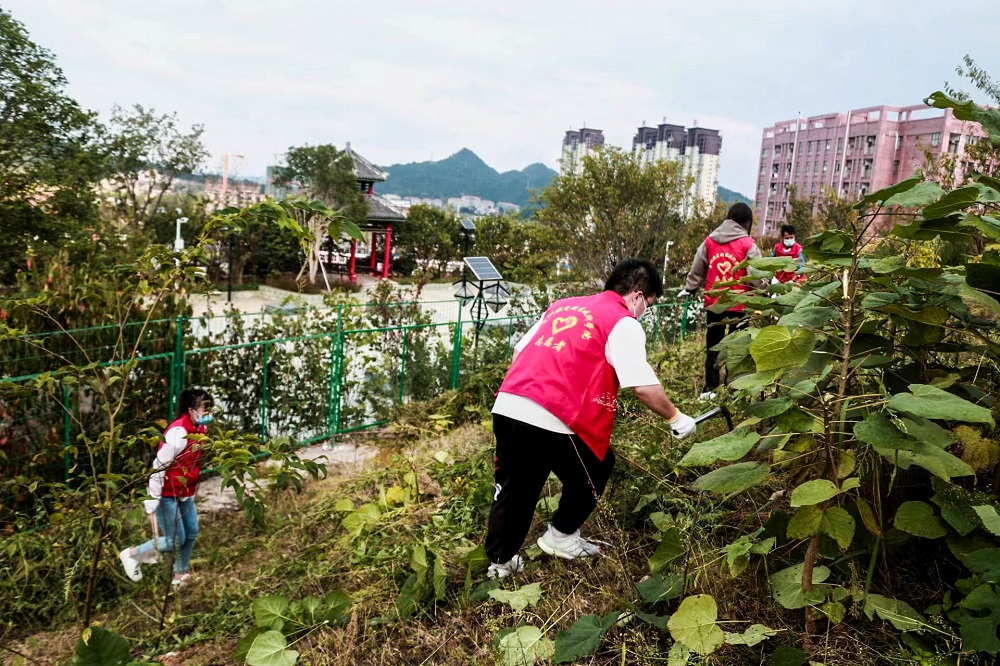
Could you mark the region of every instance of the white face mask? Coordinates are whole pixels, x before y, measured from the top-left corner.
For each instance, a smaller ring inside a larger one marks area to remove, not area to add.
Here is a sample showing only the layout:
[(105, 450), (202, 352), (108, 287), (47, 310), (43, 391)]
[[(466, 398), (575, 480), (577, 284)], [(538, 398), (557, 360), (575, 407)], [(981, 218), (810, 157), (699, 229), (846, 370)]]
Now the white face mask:
[[(651, 311), (647, 303), (644, 309), (641, 314), (638, 314), (637, 304), (633, 306), (632, 311), (633, 315), (637, 321), (643, 321)], [(640, 293), (640, 297), (645, 303), (645, 297)]]
[(791, 238), (785, 238), (781, 241), (785, 247), (791, 248), (795, 243), (795, 238), (793, 237)]

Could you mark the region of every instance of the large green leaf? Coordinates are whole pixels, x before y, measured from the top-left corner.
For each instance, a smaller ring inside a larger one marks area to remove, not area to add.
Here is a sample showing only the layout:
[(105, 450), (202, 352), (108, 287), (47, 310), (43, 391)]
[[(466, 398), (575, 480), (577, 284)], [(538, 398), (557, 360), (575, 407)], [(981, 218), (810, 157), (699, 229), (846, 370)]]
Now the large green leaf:
[(286, 649), (287, 643), (285, 636), (279, 631), (269, 630), (262, 633), (255, 638), (247, 653), (246, 662), (249, 666), (293, 666), (297, 661), (299, 655), (298, 651)]
[(969, 286), (974, 288), (983, 290), (996, 295), (1000, 289), (1000, 266), (983, 263), (965, 263), (966, 275), (966, 280)]
[(855, 209), (864, 210), (874, 205), (882, 203), (899, 194), (907, 192), (924, 182), (922, 174), (917, 173), (909, 178), (891, 186), (871, 193), (861, 199), (854, 207)]
[(938, 184), (931, 181), (924, 181), (903, 192), (898, 192), (884, 200), (884, 205), (888, 206), (913, 207), (923, 207), (939, 199), (944, 191)]
[(691, 655), (691, 651), (685, 646), (678, 642), (674, 642), (668, 654), (667, 662), (667, 666), (686, 666), (689, 662)]
[(663, 533), (661, 540), (656, 550), (649, 560), (650, 573), (654, 574), (658, 573), (664, 569), (671, 563), (684, 554), (685, 548), (681, 540), (681, 536), (680, 532), (676, 527), (672, 527)]
[(915, 321), (933, 326), (940, 326), (947, 322), (950, 316), (949, 312), (945, 308), (935, 305), (920, 309), (911, 309), (897, 303), (884, 306), (881, 308), (881, 312), (901, 317), (908, 320)]
[(532, 583), (515, 590), (510, 591), (501, 589), (495, 589), (488, 592), (489, 596), (502, 603), (508, 604), (516, 611), (522, 611), (526, 608), (534, 605), (541, 599), (542, 591), (539, 583)]
[(275, 595), (257, 598), (252, 604), (256, 626), (280, 631), (287, 621), (292, 621), (290, 614), (290, 605), (288, 600), (280, 596)]
[(841, 312), (835, 308), (829, 307), (816, 306), (811, 308), (798, 309), (788, 314), (784, 315), (778, 320), (777, 325), (792, 328), (799, 327), (818, 328), (825, 324), (835, 322), (841, 318)]
[(922, 384), (912, 384), (908, 387), (910, 392), (893, 395), (890, 399), (888, 405), (891, 410), (904, 412), (928, 419), (938, 419), (982, 423), (994, 426), (994, 421), (989, 410), (934, 386)]
[(653, 575), (643, 580), (635, 585), (636, 591), (645, 603), (652, 604), (664, 601), (669, 601), (680, 597), (683, 592), (684, 580), (682, 574), (671, 574), (664, 579), (661, 575)]
[(781, 368), (762, 372), (757, 372), (739, 377), (730, 382), (730, 387), (737, 390), (745, 391), (748, 393), (759, 393), (779, 379), (784, 369)]
[(990, 239), (994, 241), (1000, 240), (1000, 219), (991, 215), (980, 215), (972, 213), (966, 213), (958, 226), (971, 227), (977, 229)]
[(712, 465), (719, 460), (731, 461), (738, 460), (747, 454), (750, 450), (760, 439), (760, 435), (748, 429), (738, 429), (707, 441), (695, 443), (683, 457), (678, 464), (687, 467)]
[(944, 109), (951, 108), (956, 118), (961, 120), (978, 122), (986, 132), (988, 138), (995, 148), (1000, 148), (1000, 112), (993, 108), (980, 106), (972, 100), (957, 100), (940, 91), (932, 93), (925, 103), (936, 108)]
[(696, 489), (711, 492), (722, 495), (741, 492), (762, 482), (768, 476), (770, 469), (767, 464), (756, 462), (744, 462), (717, 469), (696, 479), (693, 485)]
[(72, 660), (72, 666), (123, 666), (131, 661), (128, 640), (99, 626), (93, 626), (84, 630), (75, 647), (75, 654)]
[(1000, 597), (992, 585), (984, 584), (976, 588), (959, 603), (959, 607), (949, 614), (949, 618), (958, 622), (962, 639), (962, 649), (972, 652), (980, 651), (995, 654), (1000, 651), (1000, 639), (997, 632), (1000, 627)]
[(920, 630), (929, 626), (925, 619), (907, 603), (881, 595), (870, 593), (865, 600), (864, 612), (871, 621), (877, 613), (880, 619), (888, 621), (899, 631), (909, 631)]
[(761, 624), (753, 624), (742, 633), (725, 632), (725, 643), (732, 645), (745, 645), (751, 647), (756, 645), (771, 637), (776, 635), (781, 631), (773, 629)]
[(980, 195), (980, 188), (988, 190), (986, 186), (975, 183), (949, 191), (936, 202), (924, 207), (922, 213), (925, 218), (931, 218), (940, 217), (963, 210), (976, 203)]
[[(777, 572), (770, 576), (769, 580), (775, 600), (783, 607), (787, 609), (795, 609), (802, 608), (809, 604), (811, 600), (802, 588), (802, 581), (804, 562)], [(823, 566), (815, 566), (812, 573), (812, 581), (814, 585), (824, 582), (830, 575), (830, 570)]]
[(907, 469), (914, 464), (947, 481), (956, 476), (967, 476), (975, 474), (973, 469), (965, 462), (932, 443), (921, 441), (900, 431), (884, 413), (872, 413), (854, 427), (854, 433), (858, 439), (869, 445), (887, 460), (903, 469)]
[(605, 632), (616, 623), (620, 613), (615, 611), (602, 616), (593, 614), (580, 617), (569, 629), (556, 633), (553, 663), (568, 663), (592, 654), (596, 651)]
[(959, 559), (973, 572), (980, 574), (982, 581), (995, 584), (1000, 583), (1000, 549), (996, 548), (984, 548), (968, 553), (959, 554)]
[(837, 495), (841, 492), (834, 483), (826, 479), (816, 479), (801, 484), (792, 491), (790, 501), (791, 506), (795, 507), (819, 504)]
[(498, 641), (498, 648), (500, 656), (500, 663), (504, 666), (532, 666), (537, 662), (543, 662), (551, 657), (554, 651), (554, 644), (537, 628), (530, 625), (523, 625), (505, 635)]
[(751, 344), (750, 351), (759, 372), (783, 368), (800, 366), (808, 360), (815, 344), (815, 334), (811, 331), (801, 328), (791, 329), (787, 327), (774, 325), (761, 330)]
[(774, 652), (769, 663), (772, 666), (802, 666), (805, 662), (807, 657), (806, 653), (799, 649), (791, 646), (779, 646)]
[(716, 602), (710, 595), (692, 595), (684, 599), (668, 623), (668, 628), (674, 640), (682, 644), (693, 652), (704, 655), (712, 654), (724, 643), (725, 635), (717, 623), (718, 613)]
[(838, 545), (842, 550), (846, 550), (852, 542), (856, 527), (854, 519), (846, 510), (841, 507), (833, 506), (826, 509), (823, 514), (820, 526), (820, 531), (834, 539)]
[(794, 271), (798, 266), (798, 259), (791, 257), (760, 257), (758, 258), (750, 259), (747, 263), (751, 266), (760, 270), (769, 272), (784, 271)]
[(793, 400), (785, 397), (764, 400), (760, 402), (753, 403), (744, 410), (744, 417), (772, 418), (784, 413), (794, 406)]
[(984, 528), (995, 536), (1000, 536), (1000, 515), (995, 507), (988, 505), (974, 506), (973, 509), (982, 523)]
[(894, 526), (904, 532), (920, 537), (933, 539), (946, 536), (948, 530), (943, 521), (936, 515), (932, 506), (924, 502), (918, 501), (906, 501), (897, 510), (894, 520)]
[(787, 531), (788, 538), (793, 539), (803, 539), (808, 538), (819, 532), (823, 514), (823, 510), (815, 506), (804, 506), (797, 511), (788, 522)]
[(345, 516), (342, 520), (342, 525), (353, 537), (359, 534), (366, 528), (378, 522), (381, 513), (377, 505), (372, 503), (368, 503), (361, 506)]

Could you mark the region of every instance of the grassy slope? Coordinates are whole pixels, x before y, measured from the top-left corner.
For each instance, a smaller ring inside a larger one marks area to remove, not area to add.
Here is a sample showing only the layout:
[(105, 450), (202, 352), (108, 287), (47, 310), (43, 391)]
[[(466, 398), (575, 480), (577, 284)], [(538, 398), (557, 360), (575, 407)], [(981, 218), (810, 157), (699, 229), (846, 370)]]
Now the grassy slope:
[[(304, 664), (495, 664), (492, 646), (502, 629), (526, 622), (542, 629), (550, 639), (585, 614), (625, 610), (636, 598), (633, 585), (648, 574), (648, 557), (655, 552), (657, 535), (648, 518), (654, 510), (669, 513), (693, 536), (688, 594), (705, 593), (716, 596), (725, 630), (741, 631), (753, 622), (793, 632), (802, 630), (802, 611), (783, 611), (770, 599), (766, 574), (785, 565), (756, 558), (748, 571), (734, 580), (728, 575), (721, 547), (746, 530), (743, 525), (762, 526), (772, 505), (766, 501), (773, 488), (723, 504), (698, 499), (674, 473), (674, 464), (686, 447), (675, 444), (663, 424), (626, 395), (615, 440), (620, 462), (599, 509), (584, 528), (584, 534), (610, 543), (596, 560), (567, 562), (546, 557), (530, 546), (527, 570), (502, 584), (506, 590), (537, 581), (544, 592), (540, 604), (518, 613), (492, 599), (471, 602), (462, 557), (481, 543), (492, 491), (491, 434), (481, 423), (422, 438), (405, 450), (386, 444), (373, 470), (358, 476), (333, 473), (328, 480), (310, 484), (303, 494), (282, 493), (270, 500), (266, 529), (255, 533), (236, 512), (205, 516), (193, 564), (199, 577), (170, 607), (166, 630), (158, 633), (158, 614), (166, 581), (165, 572), (146, 567), (147, 579), (105, 604), (100, 622), (134, 641), (134, 653), (185, 666), (231, 663), (237, 641), (252, 625), (251, 601), (263, 595), (280, 594), (292, 599), (342, 588), (354, 599), (353, 614), (346, 626), (319, 628), (294, 645)], [(662, 664), (671, 645), (669, 634), (634, 619), (609, 631), (594, 658), (577, 662), (597, 664)], [(445, 557), (448, 575), (446, 600), (425, 603), (416, 617), (400, 620), (394, 603), (409, 572), (409, 553), (418, 542)], [(895, 639), (872, 625), (850, 618), (819, 640), (827, 664), (887, 664)], [(693, 388), (685, 378), (698, 365), (701, 352), (693, 345), (669, 351), (655, 360), (674, 395), (691, 395)], [(66, 661), (76, 631), (68, 627), (37, 635), (17, 648), (47, 664)], [(761, 664), (777, 645), (797, 643), (797, 635), (790, 632), (752, 648), (724, 646), (709, 662), (719, 664)], [(355, 506), (374, 501), (383, 511), (377, 527), (351, 538), (341, 524), (344, 514), (334, 504), (347, 497)], [(385, 488), (403, 484), (409, 470), (419, 477), (420, 496), (401, 505), (381, 500)], [(675, 609), (677, 601), (639, 608), (661, 616)], [(538, 511), (528, 544), (544, 529), (546, 512)], [(482, 568), (471, 571), (472, 589), (485, 579)], [(722, 431), (718, 421), (703, 430), (702, 438)], [(442, 463), (433, 458), (436, 451), (447, 451), (452, 459)], [(782, 557), (797, 545), (788, 543), (775, 555)], [(683, 557), (671, 566), (676, 573), (685, 569)], [(644, 496), (648, 502), (640, 511), (634, 510)], [(551, 481), (550, 495), (559, 491)]]

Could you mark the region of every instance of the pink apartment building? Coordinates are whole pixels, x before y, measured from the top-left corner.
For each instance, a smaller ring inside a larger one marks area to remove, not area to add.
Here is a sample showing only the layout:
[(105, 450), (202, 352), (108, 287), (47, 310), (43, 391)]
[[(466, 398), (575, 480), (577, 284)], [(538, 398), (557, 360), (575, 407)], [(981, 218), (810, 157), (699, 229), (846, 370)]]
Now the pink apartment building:
[(755, 207), (758, 234), (766, 236), (774, 235), (785, 219), (792, 186), (799, 198), (818, 199), (825, 188), (832, 188), (843, 197), (857, 198), (905, 179), (925, 163), (925, 150), (940, 156), (943, 152), (962, 154), (967, 146), (977, 141), (983, 133), (978, 124), (957, 120), (951, 111), (919, 105), (904, 107), (880, 106), (779, 122), (763, 131)]

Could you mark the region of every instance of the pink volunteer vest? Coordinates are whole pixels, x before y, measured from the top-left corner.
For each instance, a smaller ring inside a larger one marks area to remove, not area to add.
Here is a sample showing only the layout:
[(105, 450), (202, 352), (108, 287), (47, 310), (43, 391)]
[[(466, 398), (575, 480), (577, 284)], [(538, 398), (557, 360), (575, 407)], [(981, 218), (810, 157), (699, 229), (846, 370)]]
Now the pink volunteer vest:
[(582, 439), (601, 461), (608, 452), (615, 417), (618, 382), (614, 369), (606, 360), (605, 348), (610, 332), (622, 318), (632, 316), (623, 297), (612, 291), (605, 291), (597, 295), (565, 299), (553, 303), (546, 312), (541, 326), (536, 336), (518, 356), (501, 385), (500, 391), (524, 397), (536, 402), (557, 417)]
[[(798, 258), (801, 254), (803, 247), (799, 244), (795, 242), (791, 248), (786, 248), (782, 243), (778, 243), (774, 249), (775, 256), (780, 257), (789, 257)], [(795, 272), (783, 271), (776, 271), (775, 276), (779, 282), (786, 283), (796, 278), (797, 274)]]
[[(706, 276), (704, 303), (706, 308), (712, 305), (718, 300), (719, 296), (710, 296), (709, 292), (716, 282), (726, 282), (740, 279), (747, 274), (745, 269), (736, 269), (737, 265), (744, 260), (753, 244), (753, 238), (746, 236), (725, 244), (718, 243), (710, 237), (705, 240), (708, 262), (708, 268)], [(747, 285), (734, 285), (727, 288), (734, 292), (744, 292), (748, 290)], [(728, 311), (740, 311), (744, 309), (744, 305), (737, 305)]]

